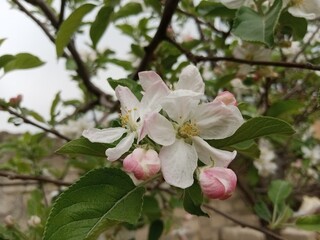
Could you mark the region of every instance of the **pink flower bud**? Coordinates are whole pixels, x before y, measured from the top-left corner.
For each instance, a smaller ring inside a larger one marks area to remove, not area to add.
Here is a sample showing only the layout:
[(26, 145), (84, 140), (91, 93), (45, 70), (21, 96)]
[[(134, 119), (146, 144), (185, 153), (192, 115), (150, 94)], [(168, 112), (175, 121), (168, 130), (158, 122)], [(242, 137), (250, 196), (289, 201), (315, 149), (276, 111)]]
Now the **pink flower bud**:
[(237, 102), (233, 94), (227, 91), (225, 91), (220, 93), (219, 93), (217, 97), (213, 100), (216, 101), (218, 101), (222, 102), (227, 105), (232, 105), (237, 106)]
[(16, 107), (20, 105), (21, 102), (23, 97), (22, 96), (20, 93), (19, 95), (18, 95), (15, 97), (13, 97), (9, 99), (9, 103), (12, 107)]
[(234, 191), (236, 186), (237, 181), (237, 177), (235, 173), (231, 169), (220, 167), (204, 167), (200, 169), (199, 180), (200, 186), (202, 190), (203, 194), (212, 199), (218, 199), (223, 200), (229, 198)]
[(144, 180), (149, 178), (154, 175), (160, 171), (160, 160), (157, 152), (151, 149), (147, 150), (142, 148), (137, 148), (130, 154), (125, 158), (123, 162), (123, 166), (125, 171), (133, 173), (135, 177), (139, 180)]

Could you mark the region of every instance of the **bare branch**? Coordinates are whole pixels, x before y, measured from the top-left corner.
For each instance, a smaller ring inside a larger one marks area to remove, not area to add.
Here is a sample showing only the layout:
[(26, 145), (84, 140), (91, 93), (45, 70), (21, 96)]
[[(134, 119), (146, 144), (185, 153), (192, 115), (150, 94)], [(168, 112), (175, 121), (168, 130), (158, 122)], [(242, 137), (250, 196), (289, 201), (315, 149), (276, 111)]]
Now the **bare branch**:
[(32, 180), (37, 181), (43, 183), (51, 183), (60, 186), (67, 186), (71, 185), (71, 183), (53, 179), (42, 176), (35, 176), (23, 175), (12, 173), (1, 171), (0, 172), (0, 176), (5, 177), (12, 180), (18, 179), (25, 180)]
[(161, 21), (160, 22), (158, 29), (150, 43), (145, 49), (145, 53), (144, 57), (141, 61), (139, 66), (133, 76), (133, 80), (138, 78), (138, 73), (142, 71), (147, 70), (146, 69), (152, 58), (154, 52), (158, 46), (166, 37), (166, 33), (168, 26), (170, 23), (173, 15), (176, 9), (179, 2), (179, 0), (167, 0), (165, 4), (165, 5)]

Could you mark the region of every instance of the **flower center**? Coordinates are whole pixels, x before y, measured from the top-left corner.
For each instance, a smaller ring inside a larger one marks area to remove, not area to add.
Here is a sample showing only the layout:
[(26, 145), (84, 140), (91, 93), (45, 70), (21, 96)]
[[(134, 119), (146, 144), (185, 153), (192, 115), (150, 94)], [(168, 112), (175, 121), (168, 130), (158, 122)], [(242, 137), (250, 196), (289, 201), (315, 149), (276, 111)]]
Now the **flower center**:
[(199, 130), (196, 125), (196, 124), (191, 122), (187, 122), (185, 123), (179, 128), (178, 132), (181, 137), (185, 138), (189, 138), (195, 136), (197, 136), (199, 134)]
[[(128, 110), (126, 114), (122, 115), (120, 115), (120, 118), (121, 124), (123, 128), (127, 128), (132, 131), (135, 131), (137, 127), (136, 123), (133, 119), (132, 112), (132, 110)], [(134, 108), (133, 110), (135, 111), (138, 109)]]

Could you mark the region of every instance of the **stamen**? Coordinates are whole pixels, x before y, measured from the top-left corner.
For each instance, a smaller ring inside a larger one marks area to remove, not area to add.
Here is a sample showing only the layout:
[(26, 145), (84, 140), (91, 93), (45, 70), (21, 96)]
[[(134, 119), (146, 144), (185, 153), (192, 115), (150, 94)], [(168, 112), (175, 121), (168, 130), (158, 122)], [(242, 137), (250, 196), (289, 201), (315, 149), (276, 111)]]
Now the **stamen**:
[(187, 122), (183, 124), (184, 125), (180, 127), (178, 131), (180, 136), (184, 138), (188, 138), (199, 135), (199, 130), (196, 125), (196, 124), (191, 122)]

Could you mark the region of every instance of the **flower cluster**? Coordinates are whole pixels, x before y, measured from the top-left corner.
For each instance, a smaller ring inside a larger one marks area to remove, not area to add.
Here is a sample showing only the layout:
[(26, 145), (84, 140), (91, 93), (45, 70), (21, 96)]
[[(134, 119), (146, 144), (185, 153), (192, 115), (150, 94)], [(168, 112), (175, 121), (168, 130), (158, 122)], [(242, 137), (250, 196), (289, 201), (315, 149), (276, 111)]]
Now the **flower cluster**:
[[(193, 64), (184, 68), (174, 89), (169, 89), (159, 75), (152, 71), (139, 72), (139, 79), (144, 93), (140, 102), (128, 87), (118, 86), (115, 91), (121, 105), (121, 127), (102, 129), (88, 129), (83, 132), (83, 136), (87, 138), (92, 142), (111, 143), (120, 140), (116, 146), (106, 150), (106, 155), (109, 161), (114, 161), (124, 157), (123, 164), (124, 170), (133, 174), (137, 179), (144, 180), (156, 174), (161, 170), (164, 180), (171, 185), (184, 189), (191, 186), (194, 181), (194, 172), (197, 177), (204, 194), (212, 198), (226, 199), (235, 189), (237, 178), (233, 171), (227, 168), (236, 155), (236, 151), (231, 152), (215, 148), (209, 145), (206, 140), (221, 139), (231, 136), (239, 127), (244, 122), (233, 95), (228, 92), (221, 92), (212, 102), (203, 102), (204, 96), (204, 82), (197, 68)], [(198, 159), (205, 165), (205, 167), (198, 167)]]

